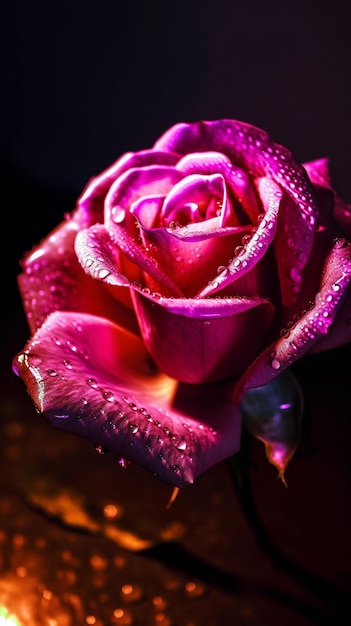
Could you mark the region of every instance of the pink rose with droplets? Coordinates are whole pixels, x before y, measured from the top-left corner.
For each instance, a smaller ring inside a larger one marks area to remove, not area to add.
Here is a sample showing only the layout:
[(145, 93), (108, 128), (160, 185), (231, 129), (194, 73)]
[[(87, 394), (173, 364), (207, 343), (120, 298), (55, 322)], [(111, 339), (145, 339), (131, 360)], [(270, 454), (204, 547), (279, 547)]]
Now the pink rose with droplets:
[(286, 148), (277, 144), (262, 130), (234, 119), (174, 125), (150, 149), (124, 155), (86, 186), (73, 213), (24, 258), (18, 282), (32, 337), (14, 361), (15, 372), (23, 378), (38, 411), (43, 412), (54, 426), (88, 438), (102, 450), (113, 450), (119, 458), (141, 465), (177, 487), (192, 483), (197, 475), (239, 450), (242, 419), (252, 433), (264, 441), (269, 458), (282, 473), (297, 442), (290, 439), (291, 420), (298, 421), (300, 409), (297, 391), (287, 376), (288, 368), (305, 354), (337, 347), (351, 340), (351, 245), (351, 210), (334, 191), (329, 178), (327, 159), (300, 165)]

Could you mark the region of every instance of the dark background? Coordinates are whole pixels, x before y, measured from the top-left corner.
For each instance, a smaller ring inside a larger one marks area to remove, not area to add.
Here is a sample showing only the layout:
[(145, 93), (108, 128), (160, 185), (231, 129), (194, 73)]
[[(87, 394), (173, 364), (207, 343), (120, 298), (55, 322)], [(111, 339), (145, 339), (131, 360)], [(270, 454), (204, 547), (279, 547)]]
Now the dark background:
[[(351, 139), (351, 41), (347, 5), (340, 2), (217, 0), (194, 0), (121, 2), (117, 0), (82, 1), (6, 0), (1, 3), (0, 40), (2, 48), (0, 132), (2, 229), (1, 234), (2, 304), (4, 351), (1, 358), (6, 375), (2, 377), (2, 394), (8, 404), (15, 393), (23, 404), (24, 387), (10, 371), (11, 357), (23, 346), (28, 334), (16, 282), (20, 258), (70, 211), (86, 182), (124, 152), (150, 147), (169, 126), (178, 122), (231, 117), (265, 128), (274, 140), (287, 146), (301, 162), (329, 155), (336, 187), (346, 200), (351, 201), (350, 151)], [(261, 470), (253, 476), (255, 494), (262, 516), (282, 551), (296, 555), (297, 562), (343, 592), (351, 591), (350, 499), (351, 471), (349, 448), (351, 443), (349, 369), (351, 350), (349, 346), (325, 355), (303, 358), (296, 369), (308, 400), (312, 445), (292, 462), (288, 475), (289, 490), (282, 495), (273, 470), (265, 461), (262, 448), (255, 448)], [(200, 480), (200, 491), (178, 500), (181, 520), (194, 507), (202, 487), (208, 497), (212, 480), (224, 493), (229, 508), (235, 503), (227, 484), (218, 486), (215, 469)], [(223, 541), (233, 553), (233, 569), (237, 569), (236, 554), (243, 564), (250, 550), (248, 538), (238, 539), (233, 528), (233, 537), (223, 535)], [(31, 417), (34, 428), (46, 428), (46, 423), (38, 421), (28, 400), (21, 418)], [(275, 622), (274, 611), (270, 609), (269, 623), (290, 623), (280, 612)], [(257, 560), (250, 572), (254, 575), (256, 562), (260, 578), (265, 579), (264, 563)], [(329, 606), (332, 623), (333, 610), (341, 606), (336, 593)], [(85, 442), (77, 442), (84, 459), (86, 454)], [(324, 599), (324, 585), (317, 589), (317, 596)], [(69, 435), (61, 447), (72, 444)], [(263, 626), (269, 622), (251, 622)]]
[(52, 2), (44, 0), (4, 0), (1, 5), (0, 38), (2, 47), (0, 152), (2, 161), (2, 219), (6, 234), (2, 243), (1, 264), (5, 266), (10, 300), (19, 303), (13, 279), (18, 270), (18, 259), (70, 210), (86, 182), (124, 152), (149, 147), (168, 127), (177, 122), (228, 117), (239, 119), (263, 127), (278, 142), (286, 145), (301, 162), (326, 155), (330, 157), (337, 187), (346, 198), (351, 200), (351, 179), (349, 172), (351, 133), (351, 104), (350, 85), (351, 47), (346, 4), (335, 2), (323, 3), (299, 0), (293, 2), (236, 0), (160, 0), (123, 2), (118, 0), (83, 0)]

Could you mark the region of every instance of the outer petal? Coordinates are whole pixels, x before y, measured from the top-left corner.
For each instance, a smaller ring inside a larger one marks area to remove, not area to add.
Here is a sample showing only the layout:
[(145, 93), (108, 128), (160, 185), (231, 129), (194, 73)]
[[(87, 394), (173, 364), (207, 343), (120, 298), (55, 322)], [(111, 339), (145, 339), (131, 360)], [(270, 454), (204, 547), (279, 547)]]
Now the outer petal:
[(305, 222), (309, 231), (313, 235), (314, 222), (316, 207), (312, 188), (305, 170), (294, 158), (290, 151), (284, 147), (273, 142), (266, 132), (249, 124), (234, 120), (225, 119), (213, 121), (202, 121), (192, 124), (177, 124), (164, 133), (154, 145), (154, 149), (185, 155), (192, 152), (217, 151), (228, 155), (232, 162), (240, 167), (245, 171), (250, 171), (254, 177), (270, 176), (276, 182), (299, 204), (301, 224)]
[(304, 311), (299, 320), (288, 328), (282, 329), (282, 336), (270, 346), (255, 360), (235, 386), (233, 397), (235, 402), (240, 401), (243, 395), (248, 389), (264, 385), (281, 373), (312, 348), (322, 338), (326, 336), (341, 307), (350, 288), (351, 272), (351, 244), (338, 239), (326, 262), (322, 275), (323, 280), (312, 307), (308, 311)]
[(241, 422), (238, 409), (226, 401), (223, 386), (190, 387), (181, 385), (150, 367), (147, 354), (140, 340), (104, 319), (93, 316), (64, 313), (55, 313), (50, 316), (14, 362), (14, 369), (23, 379), (38, 410), (46, 415), (53, 426), (80, 435), (128, 460), (143, 466), (171, 484), (181, 487), (193, 482), (198, 474), (237, 451), (239, 446)]
[(351, 239), (351, 204), (347, 203), (341, 198), (333, 187), (330, 170), (329, 159), (325, 158), (305, 163), (304, 166), (309, 176), (309, 177), (313, 183), (328, 188), (333, 192), (334, 198), (334, 217), (341, 227), (348, 238)]
[(350, 284), (342, 304), (341, 309), (338, 313), (336, 319), (331, 325), (328, 331), (328, 334), (322, 337), (317, 343), (313, 345), (309, 351), (309, 353), (318, 353), (343, 346), (349, 342), (351, 342), (351, 286)]
[(160, 303), (155, 302), (134, 290), (133, 295), (134, 304), (145, 345), (162, 371), (179, 380), (192, 384), (224, 380), (242, 373), (263, 346), (264, 337), (273, 315), (273, 306), (265, 300), (244, 298), (174, 299), (161, 298)]
[(77, 233), (81, 226), (79, 217), (76, 213), (73, 219), (63, 222), (28, 255), (24, 259), (22, 263), (24, 271), (18, 276), (18, 282), (30, 329), (33, 333), (51, 312), (59, 310), (74, 311), (82, 311), (99, 315), (114, 319), (130, 328), (136, 326), (133, 314), (108, 293), (102, 284), (95, 281), (85, 274), (80, 265), (74, 250), (74, 244)]

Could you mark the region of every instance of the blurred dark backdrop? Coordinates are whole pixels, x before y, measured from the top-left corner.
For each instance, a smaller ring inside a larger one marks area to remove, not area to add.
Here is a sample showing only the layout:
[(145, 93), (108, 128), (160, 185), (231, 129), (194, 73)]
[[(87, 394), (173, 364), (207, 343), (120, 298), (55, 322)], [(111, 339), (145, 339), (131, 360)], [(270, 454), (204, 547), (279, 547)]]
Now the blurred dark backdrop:
[(127, 2), (116, 0), (83, 0), (52, 2), (44, 0), (3, 0), (1, 7), (2, 83), (0, 145), (3, 178), (2, 187), (3, 242), (1, 254), (2, 267), (6, 267), (9, 299), (17, 307), (19, 302), (15, 280), (19, 258), (69, 211), (87, 180), (108, 165), (123, 152), (151, 146), (158, 136), (175, 122), (228, 117), (240, 119), (265, 128), (277, 142), (285, 144), (302, 161), (327, 155), (331, 157), (336, 184), (343, 195), (351, 200), (351, 179), (349, 172), (351, 133), (351, 105), (350, 84), (351, 50), (347, 12), (338, 2), (322, 3), (297, 0), (293, 2), (246, 0), (142, 0)]

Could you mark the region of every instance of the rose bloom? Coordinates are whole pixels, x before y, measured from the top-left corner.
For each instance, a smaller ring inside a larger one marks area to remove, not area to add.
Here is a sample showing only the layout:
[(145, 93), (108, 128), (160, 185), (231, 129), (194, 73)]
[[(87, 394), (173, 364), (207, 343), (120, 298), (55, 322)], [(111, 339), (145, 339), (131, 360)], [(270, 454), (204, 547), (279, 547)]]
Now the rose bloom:
[[(285, 468), (288, 454), (284, 452), (284, 411), (285, 384), (271, 387), (295, 361), (305, 354), (321, 352), (345, 344), (351, 340), (351, 209), (333, 190), (326, 158), (301, 165), (286, 148), (276, 144), (263, 130), (233, 119), (174, 125), (150, 149), (122, 155), (112, 166), (88, 182), (77, 202), (77, 206), (53, 232), (24, 257), (18, 283), (32, 337), (14, 361), (14, 370), (24, 381), (36, 407), (56, 427), (90, 439), (100, 451), (113, 450), (122, 465), (132, 461), (179, 488), (192, 483), (201, 472), (234, 454), (240, 446), (242, 417), (241, 405), (252, 389), (269, 390), (264, 397), (269, 403), (280, 402), (280, 430), (275, 433), (274, 406), (270, 425), (279, 469)], [(251, 415), (259, 437), (261, 415)]]

